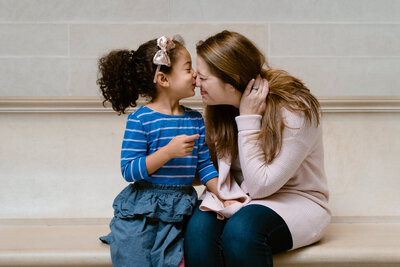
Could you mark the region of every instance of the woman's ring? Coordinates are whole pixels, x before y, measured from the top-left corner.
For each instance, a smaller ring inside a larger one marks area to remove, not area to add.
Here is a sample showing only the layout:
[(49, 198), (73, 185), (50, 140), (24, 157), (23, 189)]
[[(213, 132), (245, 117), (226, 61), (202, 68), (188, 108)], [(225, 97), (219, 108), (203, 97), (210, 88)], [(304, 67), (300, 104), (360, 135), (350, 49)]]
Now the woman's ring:
[(251, 90), (254, 90), (256, 91), (260, 88), (253, 86), (252, 86)]

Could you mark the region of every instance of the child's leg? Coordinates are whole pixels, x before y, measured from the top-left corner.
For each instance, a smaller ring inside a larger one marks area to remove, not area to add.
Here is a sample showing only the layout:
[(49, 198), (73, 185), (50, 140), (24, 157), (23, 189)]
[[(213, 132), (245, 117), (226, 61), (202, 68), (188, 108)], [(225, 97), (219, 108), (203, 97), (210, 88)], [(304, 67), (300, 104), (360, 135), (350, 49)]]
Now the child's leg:
[(162, 266), (175, 267), (179, 265), (182, 260), (183, 254), (183, 242), (182, 223), (165, 223), (161, 221), (157, 223), (159, 227), (151, 253), (151, 257), (153, 266)]
[(184, 256), (182, 256), (182, 259), (178, 266), (179, 267), (184, 267), (185, 266), (184, 261)]
[(145, 217), (134, 219), (125, 219), (115, 218), (110, 226), (113, 237), (110, 246), (111, 255), (113, 266), (117, 267), (128, 266), (138, 266), (149, 267), (153, 266), (151, 260), (150, 252), (154, 243), (154, 240), (156, 236), (157, 227), (157, 223), (152, 222)]

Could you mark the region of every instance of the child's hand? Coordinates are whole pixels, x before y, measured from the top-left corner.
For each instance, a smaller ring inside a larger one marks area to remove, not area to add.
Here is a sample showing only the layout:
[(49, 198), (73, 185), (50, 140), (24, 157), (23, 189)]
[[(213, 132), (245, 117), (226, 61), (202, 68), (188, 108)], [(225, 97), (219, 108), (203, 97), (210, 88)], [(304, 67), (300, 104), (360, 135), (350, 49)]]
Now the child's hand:
[(224, 206), (225, 207), (226, 207), (239, 202), (238, 200), (226, 200), (223, 202)]
[(191, 154), (194, 148), (195, 140), (195, 139), (199, 138), (199, 134), (195, 134), (190, 136), (184, 135), (175, 136), (165, 147), (169, 154), (171, 158), (179, 158), (187, 156)]

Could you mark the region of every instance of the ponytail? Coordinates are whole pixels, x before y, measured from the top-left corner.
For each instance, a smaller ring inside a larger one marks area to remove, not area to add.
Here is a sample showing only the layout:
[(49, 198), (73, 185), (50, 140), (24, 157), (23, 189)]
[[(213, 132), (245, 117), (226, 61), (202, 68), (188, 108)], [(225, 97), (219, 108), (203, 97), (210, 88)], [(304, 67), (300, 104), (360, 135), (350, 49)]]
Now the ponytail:
[[(142, 44), (136, 51), (122, 50), (114, 50), (99, 59), (98, 64), (99, 75), (97, 82), (104, 98), (103, 105), (107, 102), (111, 103), (113, 109), (120, 114), (124, 114), (126, 109), (136, 106), (136, 102), (140, 96), (146, 97), (151, 101), (157, 97), (157, 89), (153, 80), (156, 71), (157, 65), (153, 64), (153, 57), (159, 49), (157, 45), (157, 40), (155, 39)], [(160, 71), (166, 74), (170, 73), (173, 65), (176, 59), (177, 51), (183, 47), (180, 41), (173, 40), (177, 47), (167, 52), (171, 60), (171, 67), (165, 66), (161, 66)]]
[(133, 62), (134, 51), (122, 50), (116, 50), (109, 53), (109, 54), (99, 59), (98, 63), (100, 76), (97, 81), (104, 98), (103, 105), (108, 101), (112, 104), (112, 108), (120, 114), (124, 112), (128, 107), (136, 107), (136, 102), (139, 96), (139, 92), (134, 81), (135, 80), (136, 72), (135, 64)]

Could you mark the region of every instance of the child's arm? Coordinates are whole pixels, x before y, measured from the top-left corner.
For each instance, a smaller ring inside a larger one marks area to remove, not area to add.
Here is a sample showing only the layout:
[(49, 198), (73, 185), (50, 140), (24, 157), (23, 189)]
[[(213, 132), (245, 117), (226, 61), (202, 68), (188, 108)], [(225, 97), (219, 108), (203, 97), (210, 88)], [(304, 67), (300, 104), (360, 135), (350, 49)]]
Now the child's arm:
[(209, 150), (207, 145), (205, 141), (205, 128), (204, 121), (199, 113), (200, 120), (199, 121), (200, 135), (198, 144), (199, 144), (198, 154), (197, 171), (196, 175), (198, 176), (200, 181), (206, 186), (207, 190), (215, 194), (219, 198), (219, 194), (217, 189), (218, 179), (218, 173), (213, 164), (211, 160)]
[(224, 207), (226, 207), (235, 203), (240, 202), (239, 200), (235, 199), (229, 200), (225, 200), (221, 199), (221, 198), (218, 193), (217, 186), (218, 181), (218, 177), (215, 178), (211, 179), (205, 184), (205, 185), (209, 191), (215, 194), (222, 203), (223, 203)]
[(220, 197), (217, 189), (218, 179), (218, 177), (214, 177), (216, 178), (213, 178), (209, 180), (205, 183), (205, 185), (209, 191), (213, 193), (222, 201), (223, 201)]
[(172, 158), (183, 157), (191, 154), (195, 144), (194, 140), (198, 138), (198, 135), (187, 136), (183, 135), (174, 137), (168, 144), (151, 155), (147, 155), (147, 141), (146, 132), (140, 120), (131, 113), (128, 118), (122, 146), (121, 157), (121, 172), (126, 181), (130, 182), (134, 182), (139, 180), (148, 179), (150, 175), (155, 172)]
[(199, 138), (198, 134), (189, 136), (185, 135), (180, 135), (175, 137), (165, 146), (161, 148), (152, 154), (146, 157), (146, 168), (148, 175), (150, 175), (157, 171), (157, 170), (163, 166), (170, 160), (174, 158), (178, 158), (185, 157), (191, 154), (193, 150), (195, 142), (195, 139)]
[(127, 182), (133, 182), (145, 179), (147, 178), (147, 175), (145, 167), (145, 158), (147, 155), (147, 142), (146, 131), (143, 126), (141, 121), (133, 113), (128, 116), (126, 127), (122, 144), (121, 155), (121, 171), (122, 175)]
[(196, 174), (193, 181), (192, 185), (194, 186), (198, 186), (202, 185), (202, 184), (197, 174)]

